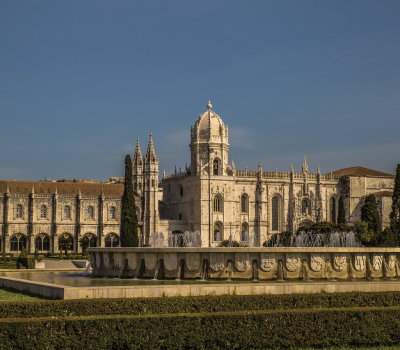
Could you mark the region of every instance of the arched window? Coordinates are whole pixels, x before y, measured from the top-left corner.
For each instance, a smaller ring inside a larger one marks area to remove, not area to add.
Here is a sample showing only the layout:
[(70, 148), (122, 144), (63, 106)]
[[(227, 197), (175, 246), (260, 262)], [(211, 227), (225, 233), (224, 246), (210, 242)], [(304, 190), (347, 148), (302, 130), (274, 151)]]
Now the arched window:
[(18, 236), (13, 236), (10, 241), (10, 251), (18, 252), (22, 251), (23, 246), (24, 247), (26, 248), (26, 239), (24, 236), (16, 237)]
[(152, 180), (152, 188), (156, 187), (155, 186), (154, 180)]
[(303, 215), (307, 215), (308, 211), (308, 202), (307, 200), (303, 200), (302, 203), (302, 213)]
[(117, 236), (113, 236), (112, 238), (109, 236), (105, 238), (105, 247), (117, 247), (119, 244), (119, 238)]
[(40, 217), (42, 218), (46, 218), (46, 206), (44, 205), (41, 206)]
[(65, 206), (64, 209), (64, 219), (70, 219), (70, 208), (69, 206)]
[(216, 222), (214, 225), (214, 241), (221, 241), (222, 239), (222, 224), (220, 222)]
[(96, 247), (97, 240), (95, 236), (92, 236), (90, 239), (90, 247)]
[(278, 226), (279, 220), (279, 202), (277, 197), (273, 197), (272, 200), (272, 230), (279, 230), (279, 224)]
[(219, 197), (215, 197), (214, 200), (214, 212), (222, 212), (221, 198)]
[(248, 211), (248, 203), (247, 196), (243, 195), (241, 197), (241, 212), (243, 213), (247, 213)]
[(137, 191), (137, 183), (135, 181), (134, 186), (134, 190)]
[[(248, 234), (249, 228), (248, 230), (248, 225), (245, 221), (242, 225), (241, 234), (241, 241), (244, 241), (248, 239)], [(246, 236), (247, 234), (247, 238)]]
[(219, 168), (218, 170), (219, 164), (218, 166), (218, 161), (216, 158), (214, 161), (213, 171), (213, 175), (218, 175), (218, 172)]
[(117, 247), (119, 244), (119, 238), (115, 236), (112, 238), (112, 247)]
[(46, 236), (42, 238), (43, 237), (38, 236), (35, 240), (35, 247), (38, 251), (42, 252), (43, 251), (49, 251), (50, 249), (50, 239)]
[[(72, 251), (73, 249), (74, 244), (74, 240), (72, 236), (68, 236), (67, 239), (67, 243), (63, 243), (67, 245), (67, 251)], [(60, 241), (59, 244), (60, 250), (65, 250), (65, 245), (61, 244), (60, 245)], [(60, 239), (64, 237), (62, 236), (61, 236)]]
[(141, 221), (140, 210), (140, 208), (138, 207), (136, 207), (137, 220), (140, 221)]
[(17, 205), (16, 212), (16, 218), (22, 218), (22, 205)]
[(336, 223), (336, 201), (334, 197), (333, 196), (330, 200), (330, 221), (334, 223)]
[(116, 217), (116, 209), (115, 207), (111, 207), (110, 210), (110, 219), (115, 219)]
[(87, 214), (87, 218), (89, 219), (93, 219), (93, 207), (89, 206), (91, 207), (88, 207)]

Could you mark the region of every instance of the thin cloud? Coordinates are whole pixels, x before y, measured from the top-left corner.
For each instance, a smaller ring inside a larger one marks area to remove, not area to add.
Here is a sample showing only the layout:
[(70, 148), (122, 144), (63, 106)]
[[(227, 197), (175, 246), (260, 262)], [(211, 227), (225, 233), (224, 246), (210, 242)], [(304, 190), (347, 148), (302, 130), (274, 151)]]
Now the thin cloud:
[(231, 146), (231, 147), (245, 149), (254, 149), (255, 146), (253, 142), (252, 143), (253, 137), (252, 132), (244, 128), (233, 127), (229, 127), (229, 142)]

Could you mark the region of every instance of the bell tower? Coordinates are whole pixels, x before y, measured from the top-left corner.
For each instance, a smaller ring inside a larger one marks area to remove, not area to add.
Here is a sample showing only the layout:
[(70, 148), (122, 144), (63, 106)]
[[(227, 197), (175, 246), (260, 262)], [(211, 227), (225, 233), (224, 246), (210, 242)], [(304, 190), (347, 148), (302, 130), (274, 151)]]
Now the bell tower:
[(229, 145), (228, 138), (228, 125), (225, 126), (222, 120), (212, 109), (211, 101), (207, 105), (207, 111), (199, 116), (194, 126), (191, 126), (191, 141), (189, 146), (191, 151), (191, 175), (221, 175), (219, 176), (227, 175)]

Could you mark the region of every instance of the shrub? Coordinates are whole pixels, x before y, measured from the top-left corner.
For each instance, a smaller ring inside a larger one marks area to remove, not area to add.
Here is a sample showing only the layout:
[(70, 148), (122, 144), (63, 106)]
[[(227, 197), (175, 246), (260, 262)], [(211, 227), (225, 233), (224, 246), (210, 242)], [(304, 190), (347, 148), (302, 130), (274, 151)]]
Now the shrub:
[(55, 340), (61, 348), (118, 349), (245, 349), (316, 348), (338, 346), (392, 345), (400, 342), (400, 334), (398, 330), (400, 323), (400, 307), (392, 307), (383, 309), (377, 308), (284, 310), (225, 313), (227, 312), (186, 315), (182, 314), (174, 315), (118, 316), (70, 317), (25, 319), (0, 319), (0, 336), (4, 344), (10, 349), (54, 348)]
[(19, 258), (27, 258), (27, 252), (25, 247), (23, 245), (23, 247), (20, 254)]
[[(229, 243), (231, 242), (230, 240), (223, 240), (219, 246), (220, 247), (229, 247)], [(234, 240), (233, 242), (232, 240), (232, 248), (233, 247), (240, 247), (240, 243), (238, 241)]]
[(62, 260), (63, 260), (63, 253), (61, 248), (59, 254), (59, 259)]

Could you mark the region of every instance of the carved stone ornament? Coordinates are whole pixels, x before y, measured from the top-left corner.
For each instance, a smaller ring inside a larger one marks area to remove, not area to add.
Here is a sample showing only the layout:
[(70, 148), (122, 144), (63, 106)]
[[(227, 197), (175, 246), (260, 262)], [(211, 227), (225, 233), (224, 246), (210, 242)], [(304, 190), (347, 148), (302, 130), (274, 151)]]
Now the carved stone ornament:
[(103, 260), (104, 266), (107, 270), (108, 269), (111, 267), (111, 258), (110, 253), (103, 253)]
[(266, 272), (268, 272), (272, 270), (276, 262), (275, 254), (271, 253), (261, 253), (261, 269)]
[(135, 253), (127, 253), (127, 257), (128, 265), (129, 269), (134, 270), (136, 270), (137, 266), (137, 254)]
[(393, 270), (395, 268), (396, 260), (396, 255), (392, 254), (390, 254), (388, 260), (388, 265), (390, 270)]
[(366, 264), (366, 255), (361, 253), (355, 253), (354, 260), (354, 267), (356, 271), (361, 271), (365, 268)]
[(335, 252), (333, 262), (333, 267), (336, 271), (340, 272), (341, 271), (345, 268), (346, 264), (346, 256)]
[(217, 272), (224, 268), (224, 254), (222, 253), (210, 253), (210, 265), (211, 269)]
[(286, 258), (286, 269), (292, 272), (297, 271), (300, 265), (300, 258), (298, 257), (296, 257), (296, 255), (292, 253), (287, 253)]
[(171, 271), (175, 270), (177, 267), (177, 253), (164, 253), (164, 265), (166, 269), (166, 270)]
[(311, 253), (311, 261), (310, 265), (312, 270), (316, 272), (317, 272), (321, 271), (323, 267), (324, 261), (325, 260), (323, 254), (319, 253)]
[(123, 261), (124, 253), (113, 253), (114, 263), (116, 268), (120, 269), (122, 266)]
[(241, 272), (245, 272), (249, 267), (250, 265), (249, 253), (235, 253), (235, 266), (237, 270)]
[(372, 263), (373, 269), (376, 271), (380, 270), (382, 266), (383, 259), (383, 255), (381, 254), (373, 254)]
[(155, 253), (144, 253), (145, 267), (149, 270), (153, 270), (156, 268), (157, 262), (157, 254)]
[(200, 267), (200, 254), (198, 253), (186, 253), (186, 265), (189, 271), (197, 271)]
[(101, 266), (101, 254), (102, 253), (98, 252), (96, 254), (96, 267), (99, 269)]

